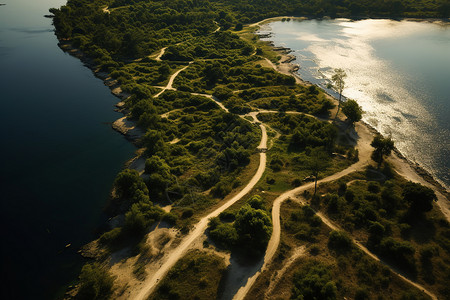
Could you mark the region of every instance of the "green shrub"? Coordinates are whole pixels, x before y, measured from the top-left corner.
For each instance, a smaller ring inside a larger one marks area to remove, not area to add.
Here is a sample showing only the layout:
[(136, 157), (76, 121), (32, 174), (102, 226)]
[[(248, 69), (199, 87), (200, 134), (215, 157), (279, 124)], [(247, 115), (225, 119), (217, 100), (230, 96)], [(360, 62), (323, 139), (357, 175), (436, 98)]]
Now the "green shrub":
[(303, 266), (295, 273), (293, 278), (294, 286), (291, 299), (326, 299), (328, 300), (337, 299), (337, 290), (335, 282), (332, 279), (332, 275), (330, 271), (330, 267), (319, 261), (310, 261)]
[(115, 228), (102, 234), (99, 239), (99, 242), (104, 245), (110, 245), (108, 246), (114, 245), (119, 241), (122, 235), (122, 229), (121, 227), (117, 227)]
[(113, 290), (113, 286), (115, 278), (104, 268), (98, 263), (94, 263), (90, 264), (87, 264), (83, 266), (80, 276), (80, 287), (78, 295), (81, 299), (108, 299), (111, 294)]
[(338, 253), (343, 253), (348, 251), (352, 249), (353, 245), (353, 243), (349, 235), (342, 231), (338, 231), (334, 230), (329, 234), (328, 247), (333, 250), (334, 250)]

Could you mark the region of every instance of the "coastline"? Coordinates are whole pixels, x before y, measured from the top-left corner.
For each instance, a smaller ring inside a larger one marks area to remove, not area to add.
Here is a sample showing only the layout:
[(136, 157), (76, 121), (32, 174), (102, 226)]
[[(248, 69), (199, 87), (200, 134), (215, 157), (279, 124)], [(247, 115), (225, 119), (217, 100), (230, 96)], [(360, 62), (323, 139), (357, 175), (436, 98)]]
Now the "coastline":
[[(136, 145), (144, 133), (136, 126), (136, 122), (127, 118), (127, 112), (124, 107), (124, 102), (130, 95), (122, 91), (119, 84), (109, 76), (109, 73), (100, 71), (92, 60), (81, 51), (73, 46), (70, 41), (64, 40), (59, 40), (58, 46), (65, 52), (81, 60), (85, 66), (89, 68), (97, 78), (101, 79), (105, 85), (109, 87), (112, 94), (121, 100), (116, 104), (117, 111), (123, 113), (123, 117), (118, 119), (111, 124), (112, 128), (121, 134), (128, 140)], [(395, 149), (390, 161), (394, 159), (399, 162), (395, 163), (399, 166), (401, 162), (405, 163), (414, 172), (414, 176), (410, 170), (404, 175), (406, 179), (419, 182), (432, 188), (441, 195), (440, 199), (444, 198), (446, 203), (441, 203), (440, 207), (444, 214), (450, 219), (450, 191), (437, 179), (421, 165), (411, 160), (396, 148)], [(291, 50), (290, 48), (274, 46), (273, 41), (267, 41), (274, 52), (278, 53), (281, 57), (278, 64), (274, 64), (270, 60), (266, 59), (270, 66), (282, 74), (293, 76), (298, 84), (305, 85), (312, 85), (311, 82), (303, 80), (297, 72), (300, 66), (294, 62), (298, 59), (294, 55), (290, 54)], [(266, 19), (246, 26), (251, 27), (259, 26), (287, 18), (298, 20), (306, 20), (306, 17), (281, 16)], [(379, 133), (376, 129), (364, 121), (359, 121), (374, 135)], [(138, 160), (141, 155), (137, 154), (128, 161), (124, 166), (133, 166), (132, 162)], [(325, 91), (324, 91), (328, 98), (337, 104), (337, 99)], [(257, 35), (258, 29), (251, 34)], [(416, 21), (430, 21), (426, 19), (418, 20)], [(431, 19), (435, 21), (438, 19)]]
[[(111, 123), (111, 127), (116, 131), (123, 135), (125, 138), (137, 146), (138, 140), (145, 134), (136, 126), (136, 122), (128, 119), (126, 115), (128, 112), (124, 107), (126, 99), (131, 96), (127, 93), (122, 91), (122, 90), (116, 79), (111, 78), (109, 73), (104, 71), (100, 71), (94, 61), (77, 48), (74, 47), (70, 41), (58, 39), (59, 41), (58, 45), (61, 50), (79, 59), (85, 66), (91, 70), (94, 76), (102, 80), (105, 86), (109, 87), (111, 94), (120, 99), (115, 105), (116, 111), (122, 113), (124, 116)], [(130, 161), (133, 160), (140, 156), (134, 156)]]
[[(112, 128), (122, 134), (128, 140), (136, 144), (143, 133), (136, 125), (135, 121), (127, 119), (127, 112), (124, 106), (124, 102), (130, 95), (122, 91), (119, 84), (114, 80), (110, 78), (109, 73), (105, 72), (100, 72), (92, 60), (81, 51), (73, 47), (70, 41), (60, 41), (59, 46), (63, 51), (80, 59), (93, 73), (98, 78), (103, 80), (104, 84), (110, 88), (112, 94), (121, 100), (116, 105), (118, 111), (125, 115), (112, 123)], [(433, 178), (433, 176), (416, 164), (410, 161), (396, 149), (391, 157), (396, 166), (394, 169), (399, 173), (397, 167), (405, 168), (403, 176), (407, 179), (415, 181), (417, 178), (411, 174), (409, 169), (414, 170), (415, 174), (422, 179), (421, 183), (426, 182), (426, 185), (432, 185), (434, 190), (444, 195), (447, 203), (440, 199), (440, 203), (446, 204), (449, 213), (445, 213), (445, 208), (439, 205), (443, 214), (450, 220), (449, 192)], [(312, 83), (303, 80), (297, 73), (299, 66), (295, 64), (296, 57), (289, 54), (289, 48), (276, 47), (272, 44), (272, 49), (281, 55), (280, 63), (276, 65), (269, 61), (275, 70), (283, 74), (293, 75), (297, 83), (304, 85), (311, 85)], [(364, 138), (364, 142), (370, 141), (377, 132), (373, 127), (361, 121), (359, 125), (364, 131), (369, 133)], [(136, 153), (136, 156), (132, 158), (124, 165), (127, 167), (138, 169), (138, 165), (142, 165), (140, 153)], [(325, 92), (335, 103), (338, 100)], [(265, 19), (272, 20), (276, 18)]]
[[(294, 62), (297, 60), (296, 56), (290, 54), (291, 48), (275, 46), (273, 41), (267, 41), (274, 51), (278, 53), (281, 57), (278, 65), (272, 64), (275, 70), (283, 74), (294, 76), (299, 84), (313, 85), (313, 83), (302, 79), (297, 72), (300, 66), (300, 65)], [(426, 182), (432, 185), (449, 200), (449, 206), (450, 204), (450, 190), (427, 170), (420, 164), (411, 160), (399, 150), (395, 147), (393, 152), (398, 159), (405, 162)], [(289, 17), (281, 17), (269, 18), (259, 22), (249, 25), (249, 27), (254, 26), (259, 26), (273, 22), (279, 21), (283, 18), (289, 18), (299, 20), (305, 20), (305, 17)], [(417, 19), (405, 18), (401, 20), (433, 22), (445, 22), (444, 19), (422, 19), (424, 20)], [(380, 133), (376, 129), (366, 122), (360, 121), (366, 127), (371, 131), (373, 135)], [(324, 90), (324, 92), (336, 105), (338, 100)], [(270, 34), (265, 34), (263, 38), (270, 38)], [(256, 30), (254, 34), (258, 35)]]

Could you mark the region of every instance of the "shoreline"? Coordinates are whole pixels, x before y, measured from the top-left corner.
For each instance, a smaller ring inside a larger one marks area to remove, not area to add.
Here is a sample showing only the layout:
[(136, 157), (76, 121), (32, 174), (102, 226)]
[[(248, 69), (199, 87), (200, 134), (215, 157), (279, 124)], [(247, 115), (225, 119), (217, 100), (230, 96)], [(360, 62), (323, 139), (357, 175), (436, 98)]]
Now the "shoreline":
[[(93, 60), (86, 55), (79, 49), (74, 47), (69, 40), (59, 40), (58, 47), (66, 53), (79, 59), (86, 67), (90, 69), (95, 77), (102, 80), (105, 86), (109, 88), (112, 95), (120, 99), (114, 106), (116, 107), (115, 111), (122, 113), (124, 116), (111, 123), (111, 127), (122, 135), (136, 146), (137, 146), (137, 140), (142, 137), (144, 133), (138, 128), (136, 122), (127, 118), (127, 111), (124, 107), (124, 101), (132, 96), (122, 90), (116, 79), (111, 78), (109, 73), (104, 71), (99, 70)], [(136, 157), (129, 160), (134, 160)]]
[[(136, 146), (139, 139), (144, 133), (136, 126), (136, 122), (127, 118), (127, 112), (124, 107), (124, 102), (130, 95), (122, 91), (117, 81), (111, 78), (107, 72), (98, 71), (94, 62), (80, 50), (74, 47), (70, 41), (66, 40), (59, 40), (58, 46), (65, 52), (79, 59), (87, 67), (93, 72), (94, 76), (102, 80), (105, 85), (110, 88), (111, 93), (121, 100), (115, 104), (117, 111), (125, 115), (118, 119), (111, 124), (112, 129), (122, 134), (128, 140)], [(298, 58), (291, 54), (292, 49), (285, 47), (278, 47), (274, 45), (273, 41), (267, 41), (274, 52), (278, 53), (281, 57), (277, 65), (266, 59), (271, 66), (278, 72), (287, 75), (293, 76), (298, 84), (305, 85), (313, 85), (313, 83), (302, 79), (296, 71), (300, 68), (299, 64), (294, 63)], [(419, 163), (412, 161), (395, 147), (393, 153), (397, 159), (405, 162), (426, 185), (433, 187), (434, 190), (442, 194), (446, 199), (449, 212), (450, 214), (450, 190)], [(305, 20), (310, 19), (305, 17), (281, 16), (266, 19), (246, 26), (250, 27), (259, 26), (281, 20), (284, 18), (289, 18), (293, 20)], [(369, 124), (361, 120), (360, 122), (374, 135), (380, 133)], [(135, 155), (123, 166), (126, 166), (138, 159), (141, 155)], [(324, 93), (335, 103), (337, 103), (337, 99), (324, 90)], [(423, 21), (438, 20), (442, 21), (444, 19), (414, 19), (417, 21)], [(258, 36), (258, 29), (251, 33)], [(408, 181), (414, 178), (407, 177)], [(405, 18), (402, 20), (413, 20)]]
[[(294, 63), (297, 59), (297, 57), (291, 54), (292, 50), (286, 47), (275, 46), (272, 40), (266, 42), (271, 46), (273, 50), (281, 56), (281, 58), (278, 65), (273, 64), (274, 68), (280, 73), (294, 76), (298, 84), (313, 85), (313, 83), (302, 79), (297, 72), (299, 68), (299, 64)], [(449, 201), (448, 205), (450, 206), (450, 190), (437, 178), (421, 164), (408, 159), (408, 157), (395, 147), (393, 153), (397, 158), (407, 163), (416, 173), (419, 176), (426, 182), (431, 185), (441, 193)], [(281, 17), (269, 18), (253, 24), (248, 27), (265, 25), (269, 23), (282, 20), (284, 18), (290, 18), (293, 20), (304, 20), (309, 18), (301, 17), (290, 17), (285, 16)], [(434, 22), (438, 21), (443, 22), (443, 19), (419, 19), (403, 18), (402, 20), (429, 22)], [(360, 122), (371, 131), (374, 135), (379, 133), (376, 129), (365, 121), (361, 120)], [(322, 89), (327, 96), (336, 104), (338, 100), (320, 87), (316, 86), (321, 89)], [(268, 34), (264, 34), (264, 38), (270, 38), (270, 33)], [(259, 28), (253, 34), (258, 35)]]
[[(59, 40), (58, 46), (65, 52), (80, 59), (81, 62), (93, 72), (94, 76), (102, 80), (105, 85), (110, 88), (111, 93), (120, 99), (115, 105), (118, 111), (124, 115), (111, 124), (112, 128), (121, 134), (128, 140), (136, 145), (143, 132), (137, 126), (136, 122), (127, 118), (127, 111), (124, 107), (124, 102), (130, 95), (122, 91), (117, 81), (111, 78), (109, 72), (102, 72), (98, 69), (96, 64), (80, 50), (74, 47), (70, 41)], [(312, 85), (312, 82), (304, 81), (297, 73), (299, 66), (294, 63), (296, 57), (287, 53), (288, 48), (280, 47), (276, 47), (272, 44), (272, 50), (282, 55), (278, 65), (271, 63), (273, 67), (277, 72), (294, 76), (297, 83), (304, 85)], [(394, 152), (392, 156), (397, 162), (402, 162), (408, 165), (416, 174), (426, 182), (433, 186), (435, 191), (437, 190), (444, 195), (447, 200), (446, 206), (450, 207), (448, 202), (449, 198), (449, 191), (435, 180), (433, 176), (417, 164), (410, 161), (395, 148)], [(134, 155), (123, 167), (138, 169), (137, 165), (142, 165), (141, 158), (141, 154), (138, 148)], [(371, 137), (378, 132), (372, 126), (360, 120), (360, 126), (369, 133)], [(439, 205), (442, 213), (448, 218), (450, 217), (450, 208), (448, 213), (445, 212), (441, 205)], [(331, 98), (334, 102), (338, 100), (330, 95), (325, 91), (326, 95)], [(413, 180), (413, 178), (402, 175), (408, 180)], [(392, 168), (399, 174), (397, 167)], [(251, 34), (257, 35), (256, 31)]]

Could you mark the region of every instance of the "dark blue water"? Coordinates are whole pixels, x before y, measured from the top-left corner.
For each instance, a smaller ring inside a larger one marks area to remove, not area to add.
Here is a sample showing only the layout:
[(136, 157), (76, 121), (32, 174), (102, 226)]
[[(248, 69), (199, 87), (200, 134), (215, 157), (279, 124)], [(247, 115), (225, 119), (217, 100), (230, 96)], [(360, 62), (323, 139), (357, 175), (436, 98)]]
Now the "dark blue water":
[(398, 149), (411, 160), (420, 164), (431, 173), (446, 187), (450, 187), (450, 23), (382, 20), (368, 20), (354, 21), (343, 19), (335, 20), (312, 20), (271, 23), (265, 30), (274, 34), (271, 38), (277, 46), (286, 46), (292, 49), (300, 68), (299, 73), (301, 77), (326, 89), (335, 68), (342, 68), (347, 72), (346, 85), (343, 94), (358, 101), (365, 112), (363, 119), (383, 134), (392, 136)]
[(49, 299), (61, 291), (61, 287), (77, 277), (82, 261), (76, 250), (94, 237), (96, 229), (106, 220), (101, 211), (107, 200), (113, 180), (124, 164), (133, 155), (134, 147), (119, 134), (111, 129), (110, 123), (122, 116), (114, 111), (114, 104), (118, 101), (103, 84), (78, 60), (61, 51), (58, 47), (51, 20), (43, 17), (50, 7), (59, 7), (65, 3), (61, 0), (1, 0), (7, 6), (0, 6), (0, 102), (1, 108), (0, 127), (2, 131), (0, 176), (1, 206), (0, 210), (1, 250), (1, 299)]

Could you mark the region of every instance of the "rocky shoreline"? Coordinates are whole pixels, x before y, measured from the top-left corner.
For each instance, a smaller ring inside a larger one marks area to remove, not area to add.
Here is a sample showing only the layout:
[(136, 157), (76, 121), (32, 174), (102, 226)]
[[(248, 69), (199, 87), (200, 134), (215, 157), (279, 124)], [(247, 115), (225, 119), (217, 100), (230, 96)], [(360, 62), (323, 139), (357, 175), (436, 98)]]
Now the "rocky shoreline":
[(116, 111), (124, 114), (124, 117), (118, 119), (111, 124), (112, 128), (124, 136), (128, 140), (136, 145), (144, 133), (137, 127), (135, 122), (127, 118), (126, 115), (128, 112), (125, 107), (125, 100), (131, 96), (122, 90), (117, 80), (111, 78), (109, 73), (100, 70), (93, 60), (86, 55), (79, 49), (74, 47), (70, 41), (66, 40), (59, 40), (58, 46), (65, 52), (79, 59), (87, 67), (93, 72), (94, 76), (102, 80), (106, 86), (110, 88), (112, 94), (121, 100), (116, 105)]

